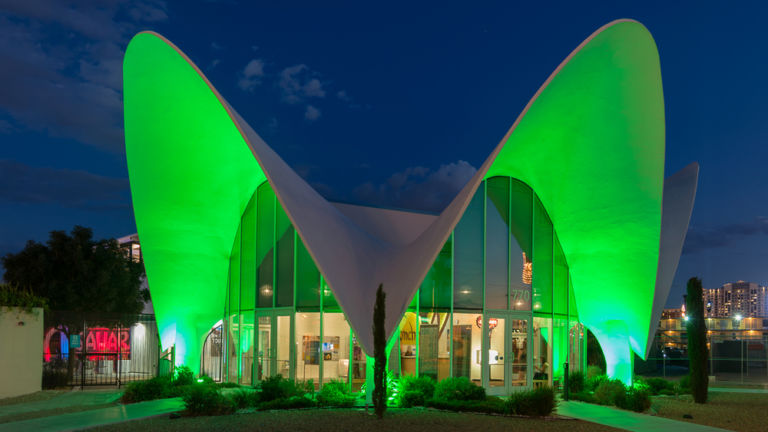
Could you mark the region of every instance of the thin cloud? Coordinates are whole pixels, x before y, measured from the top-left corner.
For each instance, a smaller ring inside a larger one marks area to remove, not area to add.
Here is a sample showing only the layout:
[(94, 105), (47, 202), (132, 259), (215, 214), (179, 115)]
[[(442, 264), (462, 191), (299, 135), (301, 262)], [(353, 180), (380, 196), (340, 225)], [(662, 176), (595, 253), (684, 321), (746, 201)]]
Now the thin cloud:
[(261, 84), (261, 81), (264, 76), (264, 61), (260, 59), (252, 59), (245, 67), (241, 73), (241, 77), (238, 82), (238, 86), (245, 91), (252, 91), (257, 86)]
[(436, 171), (422, 166), (409, 167), (402, 171), (394, 173), (382, 184), (365, 183), (352, 190), (356, 199), (366, 204), (388, 207), (402, 208), (425, 211), (436, 212), (442, 211), (466, 184), (476, 172), (476, 168), (461, 159), (457, 162), (441, 165)]
[(687, 234), (682, 254), (691, 254), (710, 249), (726, 247), (743, 238), (758, 235), (764, 235), (768, 234), (768, 218), (760, 216), (750, 221), (738, 223), (720, 225), (712, 227), (690, 227)]
[(321, 111), (315, 107), (311, 105), (307, 105), (305, 113), (305, 119), (311, 121), (315, 121), (319, 119), (321, 115)]
[[(100, 149), (118, 153), (124, 151), (122, 99), (122, 65), (123, 49), (130, 37), (147, 24), (167, 20), (167, 9), (164, 2), (151, 0), (124, 2), (118, 0), (101, 2), (98, 9), (85, 4), (51, 0), (14, 2), (3, 5), (3, 11), (0, 15), (0, 31), (4, 35), (0, 40), (0, 78), (0, 113), (5, 112), (18, 126), (59, 137), (72, 138)], [(60, 38), (62, 30), (73, 35), (67, 38)]]
[(102, 176), (84, 171), (30, 166), (17, 161), (0, 159), (0, 201), (27, 204), (56, 204), (71, 208), (82, 208), (99, 211), (99, 210), (130, 207), (128, 179)]

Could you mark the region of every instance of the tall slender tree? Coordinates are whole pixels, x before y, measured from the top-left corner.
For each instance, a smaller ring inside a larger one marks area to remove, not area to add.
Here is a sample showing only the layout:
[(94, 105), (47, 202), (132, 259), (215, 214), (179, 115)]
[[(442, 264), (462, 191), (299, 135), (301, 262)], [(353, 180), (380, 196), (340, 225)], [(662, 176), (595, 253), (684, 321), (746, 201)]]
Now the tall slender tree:
[(702, 281), (694, 276), (687, 283), (686, 305), (688, 348), (691, 382), (691, 388), (695, 403), (706, 403), (708, 396), (708, 378), (707, 363), (708, 353), (706, 335), (706, 326), (704, 316)]
[(375, 412), (378, 418), (382, 420), (386, 407), (386, 338), (384, 326), (385, 322), (385, 301), (386, 295), (383, 290), (383, 286), (381, 283), (377, 289), (373, 317), (374, 355), (374, 388), (372, 393)]

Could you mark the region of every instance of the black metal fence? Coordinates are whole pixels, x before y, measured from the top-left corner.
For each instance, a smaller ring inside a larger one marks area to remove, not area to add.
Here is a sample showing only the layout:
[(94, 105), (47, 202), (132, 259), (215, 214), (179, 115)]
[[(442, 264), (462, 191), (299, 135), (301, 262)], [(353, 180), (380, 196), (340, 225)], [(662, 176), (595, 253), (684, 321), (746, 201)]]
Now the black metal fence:
[(45, 315), (44, 325), (43, 358), (44, 364), (43, 387), (68, 386), (120, 386), (128, 382), (148, 379), (170, 370), (172, 362), (162, 361), (156, 322), (153, 315), (130, 315), (84, 314), (72, 312), (49, 311)]

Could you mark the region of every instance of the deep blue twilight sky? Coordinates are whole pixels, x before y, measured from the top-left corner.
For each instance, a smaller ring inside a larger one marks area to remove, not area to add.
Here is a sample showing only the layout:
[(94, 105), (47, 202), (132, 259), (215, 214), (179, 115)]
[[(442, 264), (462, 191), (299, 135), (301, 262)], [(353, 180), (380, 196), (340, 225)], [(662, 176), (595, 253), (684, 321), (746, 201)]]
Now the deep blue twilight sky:
[(117, 237), (135, 232), (125, 161), (122, 124), (121, 65), (123, 52), (131, 36), (140, 30), (153, 29), (173, 41), (196, 62), (221, 93), (286, 161), (328, 198), (352, 202), (439, 211), (495, 147), (532, 95), (569, 52), (601, 25), (618, 18), (634, 18), (648, 26), (659, 47), (665, 95), (667, 127), (667, 176), (694, 160), (701, 164), (699, 192), (685, 249), (668, 305), (680, 305), (684, 281), (693, 274), (702, 277), (706, 288), (741, 279), (768, 284), (768, 254), (764, 245), (768, 231), (768, 177), (766, 173), (768, 33), (764, 32), (768, 6), (763, 4), (736, 9), (723, 2), (643, 2), (635, 6), (617, 2), (523, 2), (484, 3), (436, 2), (431, 5), (386, 2), (384, 6), (362, 5), (370, 2), (310, 2), (278, 7), (258, 6), (246, 1), (126, 1), (0, 0), (0, 254), (19, 251), (28, 239), (45, 240), (50, 230), (69, 230), (75, 224), (93, 227), (97, 237)]

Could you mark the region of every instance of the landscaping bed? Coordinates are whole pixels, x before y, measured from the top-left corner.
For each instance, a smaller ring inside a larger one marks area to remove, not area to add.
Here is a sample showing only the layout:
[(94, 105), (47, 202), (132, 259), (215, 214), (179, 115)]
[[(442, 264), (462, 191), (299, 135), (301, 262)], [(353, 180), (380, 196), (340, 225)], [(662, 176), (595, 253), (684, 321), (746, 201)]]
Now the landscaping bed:
[[(762, 432), (766, 430), (768, 423), (768, 394), (721, 392), (710, 391), (707, 404), (695, 404), (691, 395), (669, 396), (661, 396), (653, 397), (651, 409), (656, 415), (675, 420), (700, 424), (742, 432)], [(684, 418), (685, 414), (693, 418)]]
[(421, 408), (390, 408), (385, 415), (383, 420), (376, 419), (372, 410), (352, 409), (327, 409), (279, 410), (221, 416), (186, 417), (171, 419), (167, 416), (145, 420), (129, 422), (90, 429), (94, 431), (130, 431), (145, 432), (149, 430), (175, 431), (184, 432), (217, 430), (238, 431), (292, 431), (335, 432), (339, 431), (358, 432), (425, 430), (445, 432), (462, 431), (492, 432), (497, 431), (570, 431), (577, 432), (598, 431), (618, 431), (616, 429), (592, 423), (569, 419), (551, 418), (542, 419), (448, 412)]

